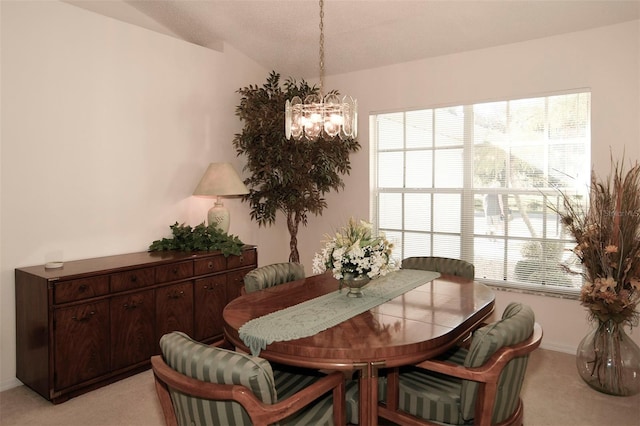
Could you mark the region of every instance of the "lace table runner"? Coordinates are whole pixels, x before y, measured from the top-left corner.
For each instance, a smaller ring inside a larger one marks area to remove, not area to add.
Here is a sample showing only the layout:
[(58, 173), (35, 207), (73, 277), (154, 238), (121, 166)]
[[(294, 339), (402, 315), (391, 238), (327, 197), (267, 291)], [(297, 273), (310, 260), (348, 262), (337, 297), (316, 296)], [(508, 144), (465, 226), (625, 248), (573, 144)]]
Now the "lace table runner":
[(440, 276), (438, 272), (406, 269), (393, 272), (371, 281), (363, 289), (363, 298), (351, 298), (346, 296), (347, 289), (335, 291), (327, 294), (249, 321), (239, 328), (239, 336), (254, 356), (258, 356), (261, 350), (273, 342), (293, 340), (314, 335), (388, 301), (424, 284)]

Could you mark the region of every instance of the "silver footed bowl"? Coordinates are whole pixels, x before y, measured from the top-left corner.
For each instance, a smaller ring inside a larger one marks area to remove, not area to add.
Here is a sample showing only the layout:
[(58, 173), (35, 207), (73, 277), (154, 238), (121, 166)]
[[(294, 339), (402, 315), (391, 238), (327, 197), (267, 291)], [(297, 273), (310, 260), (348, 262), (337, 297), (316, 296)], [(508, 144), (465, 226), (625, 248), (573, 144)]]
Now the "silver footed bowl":
[(363, 297), (362, 288), (363, 287), (370, 282), (370, 278), (366, 274), (360, 275), (349, 273), (345, 273), (343, 279), (340, 280), (341, 283), (340, 288), (341, 290), (343, 286), (348, 288), (347, 297), (354, 297), (358, 298)]

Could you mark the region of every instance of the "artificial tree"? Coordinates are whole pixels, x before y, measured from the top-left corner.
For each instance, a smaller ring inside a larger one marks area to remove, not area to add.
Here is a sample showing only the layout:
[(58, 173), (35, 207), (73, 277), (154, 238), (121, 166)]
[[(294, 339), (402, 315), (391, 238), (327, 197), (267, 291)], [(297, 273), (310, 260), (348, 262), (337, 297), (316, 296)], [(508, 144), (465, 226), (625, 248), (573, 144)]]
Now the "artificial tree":
[(359, 143), (354, 138), (344, 139), (320, 136), (316, 141), (298, 141), (286, 139), (284, 124), (284, 106), (286, 100), (298, 96), (302, 99), (311, 94), (319, 94), (319, 88), (310, 85), (303, 80), (298, 82), (290, 78), (284, 82), (284, 91), (280, 84), (280, 75), (273, 70), (262, 87), (251, 85), (237, 91), (241, 96), (241, 101), (236, 110), (236, 114), (244, 124), (242, 132), (235, 135), (233, 143), (238, 155), (244, 155), (248, 158), (245, 168), (251, 175), (244, 182), (250, 193), (242, 197), (244, 201), (249, 201), (251, 210), (250, 215), (261, 227), (275, 223), (277, 210), (285, 214), (290, 235), (290, 249), (289, 262), (299, 262), (297, 236), (300, 223), (307, 226), (307, 214), (321, 215), (327, 203), (323, 195), (333, 190), (338, 191), (344, 187), (342, 176), (350, 173), (351, 167), (349, 155), (361, 149)]

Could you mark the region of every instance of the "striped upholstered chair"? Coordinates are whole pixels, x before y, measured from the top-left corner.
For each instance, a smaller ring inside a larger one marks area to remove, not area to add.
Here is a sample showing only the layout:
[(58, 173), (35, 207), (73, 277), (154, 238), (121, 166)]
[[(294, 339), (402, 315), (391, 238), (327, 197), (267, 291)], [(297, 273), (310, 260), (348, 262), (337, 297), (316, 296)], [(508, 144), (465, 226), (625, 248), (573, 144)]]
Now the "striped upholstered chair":
[(269, 362), (261, 358), (202, 344), (193, 340), (182, 332), (173, 332), (162, 336), (160, 343), (162, 354), (151, 357), (157, 391), (167, 426), (248, 425), (343, 425), (345, 421), (345, 381), (342, 373), (336, 372), (329, 375), (306, 375), (273, 369)]
[(400, 424), (412, 424), (493, 425), (498, 424), (521, 425), (523, 418), (523, 403), (519, 396), (525, 373), (529, 354), (540, 345), (542, 334), (541, 327), (535, 322), (534, 313), (528, 306), (512, 302), (506, 307), (501, 320), (477, 329), (468, 348), (456, 347), (442, 356), (407, 368), (391, 369), (386, 377), (380, 379), (380, 393), (382, 401), (379, 406), (379, 415)]
[(255, 269), (246, 274), (244, 278), (244, 289), (245, 293), (249, 293), (288, 282), (306, 278), (303, 264), (289, 262), (279, 263), (263, 266)]
[(403, 260), (401, 266), (404, 269), (416, 269), (434, 271), (439, 272), (443, 274), (447, 274), (459, 276), (469, 279), (474, 279), (475, 275), (475, 269), (473, 264), (459, 259), (439, 257), (421, 256), (417, 257), (410, 257)]

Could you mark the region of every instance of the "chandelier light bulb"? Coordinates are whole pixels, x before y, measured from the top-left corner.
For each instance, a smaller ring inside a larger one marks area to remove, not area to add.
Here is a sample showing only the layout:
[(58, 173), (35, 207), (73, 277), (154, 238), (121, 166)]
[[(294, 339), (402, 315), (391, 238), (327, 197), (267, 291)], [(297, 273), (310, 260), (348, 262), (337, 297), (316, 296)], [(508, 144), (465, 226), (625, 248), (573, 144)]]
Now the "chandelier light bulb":
[(331, 121), (334, 125), (339, 126), (343, 124), (344, 122), (344, 120), (342, 116), (335, 114), (333, 114), (330, 119)]

